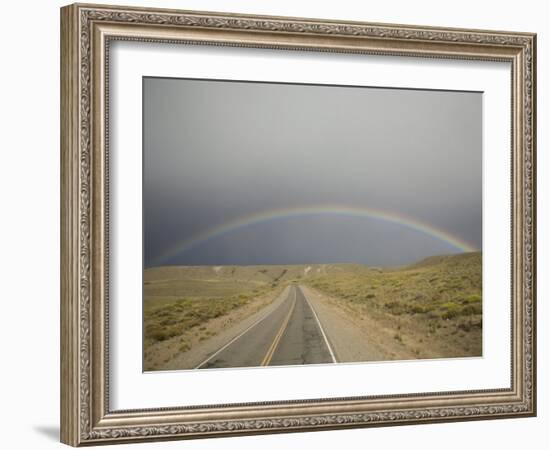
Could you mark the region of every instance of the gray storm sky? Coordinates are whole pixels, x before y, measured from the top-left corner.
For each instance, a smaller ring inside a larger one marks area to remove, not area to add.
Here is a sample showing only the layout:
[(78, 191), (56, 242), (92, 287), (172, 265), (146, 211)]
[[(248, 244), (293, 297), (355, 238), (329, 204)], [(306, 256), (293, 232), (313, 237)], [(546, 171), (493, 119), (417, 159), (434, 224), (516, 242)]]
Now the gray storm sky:
[(327, 204), (358, 208), (372, 208), (415, 218), (481, 248), (482, 230), (482, 93), (195, 80), (144, 78), (144, 266), (167, 264), (272, 264), (354, 262), (376, 265), (409, 263), (429, 255), (459, 252), (447, 242), (400, 225), (371, 218), (339, 215), (303, 215), (276, 218), (229, 231), (178, 250), (178, 243), (189, 242), (208, 229), (252, 214), (273, 210)]

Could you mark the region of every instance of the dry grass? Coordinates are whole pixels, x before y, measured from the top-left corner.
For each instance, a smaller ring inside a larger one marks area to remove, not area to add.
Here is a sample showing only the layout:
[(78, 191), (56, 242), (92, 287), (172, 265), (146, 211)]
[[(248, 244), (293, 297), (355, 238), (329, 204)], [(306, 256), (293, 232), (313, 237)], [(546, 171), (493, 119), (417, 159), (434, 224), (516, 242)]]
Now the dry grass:
[(145, 342), (152, 341), (163, 341), (169, 338), (182, 334), (187, 330), (191, 329), (200, 325), (210, 319), (218, 317), (226, 314), (233, 309), (244, 305), (251, 299), (251, 295), (241, 294), (236, 296), (205, 298), (184, 298), (172, 301), (163, 301), (157, 302), (153, 299), (146, 300), (144, 307), (144, 324)]
[(386, 327), (395, 328), (395, 340), (414, 349), (418, 357), (427, 357), (480, 356), (482, 347), (482, 286), (481, 253), (468, 253), (458, 255), (431, 257), (414, 265), (398, 269), (362, 268), (340, 273), (332, 273), (316, 277), (308, 282), (310, 286), (338, 300), (350, 313), (360, 315), (368, 314), (372, 318), (382, 322)]
[(268, 265), (258, 266), (165, 266), (146, 269), (144, 275), (144, 342), (146, 349), (153, 343), (167, 340), (195, 329), (209, 320), (225, 315), (234, 310), (247, 304), (252, 300), (286, 285), (291, 281), (300, 279), (306, 273), (303, 265), (287, 266)]
[(368, 316), (390, 332), (380, 338), (392, 342), (419, 358), (465, 356), (481, 355), (482, 304), (481, 289), (481, 253), (472, 253), (452, 256), (432, 257), (408, 267), (391, 269), (375, 268), (353, 264), (317, 265), (192, 267), (174, 266), (147, 269), (144, 274), (144, 370), (153, 370), (163, 367), (174, 357), (216, 334), (223, 328), (269, 304), (283, 288), (291, 282), (306, 284), (336, 300), (341, 307), (358, 319)]
[(145, 270), (144, 277), (143, 326), (144, 334), (144, 370), (156, 369), (179, 353), (187, 351), (195, 344), (214, 335), (220, 326), (209, 326), (218, 318), (225, 317), (260, 299), (264, 299), (285, 286), (282, 280), (287, 271), (280, 268), (263, 269), (256, 267), (180, 267), (158, 267)]

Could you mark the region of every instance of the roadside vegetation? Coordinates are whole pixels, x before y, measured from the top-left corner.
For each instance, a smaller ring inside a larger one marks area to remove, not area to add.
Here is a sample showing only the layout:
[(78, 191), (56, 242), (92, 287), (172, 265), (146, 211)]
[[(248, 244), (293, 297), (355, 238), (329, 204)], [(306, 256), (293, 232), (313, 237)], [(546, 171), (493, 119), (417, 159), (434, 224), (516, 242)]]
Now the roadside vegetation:
[(264, 307), (266, 298), (272, 299), (287, 284), (280, 282), (286, 273), (285, 269), (268, 270), (264, 269), (254, 270), (227, 266), (223, 268), (203, 267), (158, 267), (145, 270), (144, 278), (143, 327), (144, 370), (159, 369), (177, 354), (190, 350), (194, 345), (216, 334), (232, 321), (231, 316), (238, 312), (241, 316), (255, 311), (255, 302)]
[(385, 351), (387, 359), (480, 356), (482, 349), (482, 257), (480, 253), (466, 253), (457, 255), (431, 257), (411, 266), (396, 268), (381, 268), (350, 264), (198, 267), (170, 266), (145, 269), (144, 276), (143, 328), (143, 358), (145, 370), (157, 370), (170, 367), (170, 361), (185, 352), (198, 350), (201, 343), (234, 325), (269, 305), (289, 283), (298, 283), (314, 289), (359, 327), (370, 330), (371, 335)]
[(323, 274), (302, 282), (327, 295), (340, 306), (356, 317), (368, 316), (390, 330), (395, 341), (408, 348), (419, 358), (428, 357), (480, 356), (482, 349), (482, 257), (480, 252), (455, 255), (430, 257), (416, 264), (401, 268), (388, 269), (351, 266), (346, 271)]
[(144, 303), (144, 323), (145, 345), (164, 340), (180, 335), (196, 327), (200, 331), (200, 327), (207, 321), (227, 314), (234, 309), (246, 305), (255, 297), (266, 293), (267, 289), (254, 289), (253, 291), (225, 297), (191, 297), (165, 300), (157, 300), (153, 298), (146, 299)]

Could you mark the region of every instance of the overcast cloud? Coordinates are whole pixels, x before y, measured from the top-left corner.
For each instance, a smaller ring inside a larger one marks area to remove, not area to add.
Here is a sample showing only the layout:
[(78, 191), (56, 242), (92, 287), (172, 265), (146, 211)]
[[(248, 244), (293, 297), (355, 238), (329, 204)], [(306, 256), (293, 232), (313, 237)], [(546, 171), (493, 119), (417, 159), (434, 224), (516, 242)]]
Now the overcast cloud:
[(145, 265), (171, 264), (261, 264), (356, 262), (376, 265), (408, 263), (429, 255), (457, 252), (456, 248), (442, 241), (398, 225), (362, 217), (310, 216), (284, 218), (250, 226), (216, 237), (163, 260), (158, 259), (182, 240), (191, 239), (206, 229), (258, 212), (276, 209), (326, 204), (378, 209), (407, 215), (446, 231), (481, 248), (482, 218), (482, 93), (320, 86), (146, 78), (144, 82), (144, 219)]

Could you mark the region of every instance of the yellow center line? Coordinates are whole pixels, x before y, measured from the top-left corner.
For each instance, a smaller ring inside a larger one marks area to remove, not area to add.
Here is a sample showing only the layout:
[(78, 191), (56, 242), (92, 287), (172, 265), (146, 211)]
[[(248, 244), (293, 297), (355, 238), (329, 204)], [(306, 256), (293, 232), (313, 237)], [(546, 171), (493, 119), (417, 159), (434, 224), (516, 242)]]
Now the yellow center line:
[(280, 328), (273, 341), (261, 363), (261, 366), (266, 366), (270, 363), (274, 353), (275, 352), (284, 332), (288, 325), (291, 316), (294, 310), (296, 303), (296, 288), (294, 288), (294, 297), (292, 305)]

